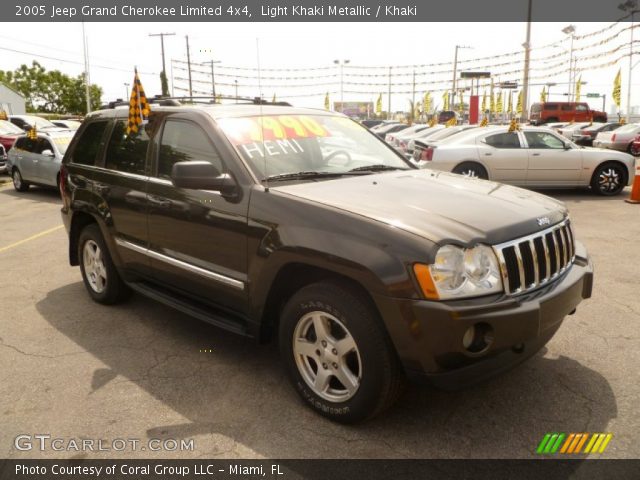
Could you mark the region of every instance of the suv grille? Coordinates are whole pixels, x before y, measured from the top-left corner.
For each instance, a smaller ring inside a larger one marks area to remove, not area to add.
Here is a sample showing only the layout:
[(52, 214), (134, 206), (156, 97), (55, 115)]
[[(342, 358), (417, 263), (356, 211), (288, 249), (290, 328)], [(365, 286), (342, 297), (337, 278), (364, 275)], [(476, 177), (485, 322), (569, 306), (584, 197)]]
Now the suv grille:
[(566, 271), (574, 261), (575, 255), (574, 239), (569, 220), (568, 219), (550, 228), (525, 237), (494, 246), (495, 251), (499, 259), (503, 283), (506, 293), (512, 295), (523, 293), (544, 285), (553, 280)]

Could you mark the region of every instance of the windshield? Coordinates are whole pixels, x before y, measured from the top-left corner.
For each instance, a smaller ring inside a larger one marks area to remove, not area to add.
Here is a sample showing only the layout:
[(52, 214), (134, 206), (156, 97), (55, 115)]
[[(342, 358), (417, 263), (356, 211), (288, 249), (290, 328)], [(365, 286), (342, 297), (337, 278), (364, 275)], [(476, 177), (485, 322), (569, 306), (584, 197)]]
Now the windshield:
[(300, 172), (318, 172), (336, 174), (345, 174), (356, 169), (364, 170), (368, 167), (407, 169), (411, 167), (399, 156), (362, 126), (347, 118), (331, 115), (278, 115), (274, 116), (237, 117), (218, 120), (219, 126), (255, 174), (258, 179)]
[(616, 133), (621, 133), (633, 131), (633, 130), (638, 129), (639, 126), (636, 124), (630, 124), (622, 126), (615, 130)]
[(15, 134), (20, 134), (24, 133), (23, 130), (18, 127), (12, 123), (8, 121), (2, 120), (0, 120), (0, 134), (10, 135)]
[(47, 120), (43, 118), (35, 116), (26, 116), (22, 117), (26, 122), (32, 125), (36, 125), (36, 129), (57, 128), (54, 124)]
[(64, 155), (73, 137), (71, 136), (57, 136), (50, 139), (55, 143), (55, 144), (61, 155)]

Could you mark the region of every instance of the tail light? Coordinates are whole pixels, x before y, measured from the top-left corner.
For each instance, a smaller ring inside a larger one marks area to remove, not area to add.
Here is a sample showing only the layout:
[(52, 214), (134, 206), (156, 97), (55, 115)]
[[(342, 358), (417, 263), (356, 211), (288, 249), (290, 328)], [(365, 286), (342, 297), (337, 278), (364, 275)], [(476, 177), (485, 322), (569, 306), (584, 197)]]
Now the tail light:
[(403, 141), (400, 141), (399, 143), (399, 147), (403, 152), (407, 150), (407, 143)]
[(432, 161), (433, 157), (434, 149), (433, 147), (429, 147), (427, 148), (422, 150), (420, 156), (420, 160), (423, 161)]
[(614, 134), (616, 133), (612, 134), (611, 141), (614, 142), (616, 138), (616, 134)]

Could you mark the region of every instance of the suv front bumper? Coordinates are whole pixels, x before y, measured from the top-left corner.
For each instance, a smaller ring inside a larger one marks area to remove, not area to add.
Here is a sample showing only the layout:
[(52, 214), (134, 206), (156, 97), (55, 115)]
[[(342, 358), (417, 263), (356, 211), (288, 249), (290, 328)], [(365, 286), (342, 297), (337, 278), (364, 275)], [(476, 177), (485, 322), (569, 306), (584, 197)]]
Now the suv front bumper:
[[(561, 325), (564, 318), (573, 312), (581, 301), (591, 296), (593, 280), (593, 267), (584, 247), (576, 241), (576, 258), (571, 268), (551, 284), (530, 293), (515, 297), (488, 297), (452, 302), (441, 302), (375, 297), (407, 375), (416, 379), (426, 379), (437, 386), (447, 389), (456, 389), (472, 384), (511, 368), (539, 351), (552, 337)], [(485, 351), (473, 354), (464, 348), (462, 339), (468, 328), (480, 324), (490, 327), (492, 341)]]

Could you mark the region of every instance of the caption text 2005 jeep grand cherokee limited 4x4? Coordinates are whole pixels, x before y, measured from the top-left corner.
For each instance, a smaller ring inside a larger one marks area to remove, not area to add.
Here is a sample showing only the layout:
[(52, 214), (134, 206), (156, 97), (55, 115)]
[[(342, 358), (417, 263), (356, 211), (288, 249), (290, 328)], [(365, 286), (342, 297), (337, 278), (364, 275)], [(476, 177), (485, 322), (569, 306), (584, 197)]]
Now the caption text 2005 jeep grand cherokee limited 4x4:
[(394, 402), (406, 377), (425, 378), (444, 388), (457, 388), (505, 370), (537, 352), (592, 290), (592, 267), (584, 247), (577, 242), (564, 204), (530, 191), (453, 174), (417, 169), (360, 125), (337, 113), (251, 103), (202, 106), (154, 106), (147, 125), (137, 134), (126, 135), (127, 110), (117, 108), (89, 114), (66, 153), (61, 171), (62, 217), (69, 234), (71, 265), (79, 264), (88, 294), (96, 301), (107, 305), (123, 300), (133, 290), (220, 327), (263, 341), (276, 338), (293, 385), (310, 408), (338, 422), (357, 422), (374, 416)]

